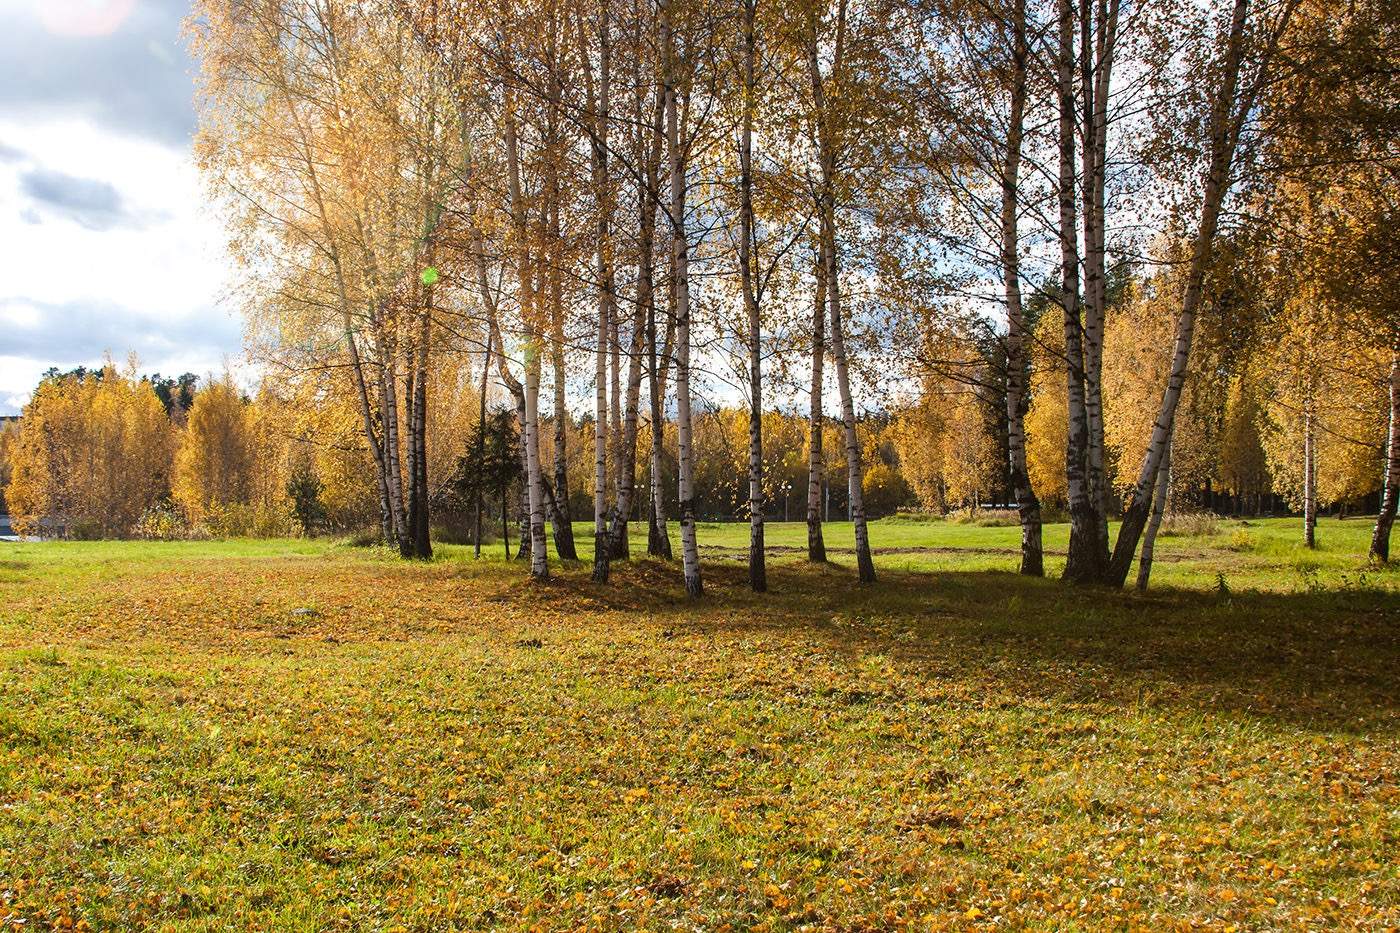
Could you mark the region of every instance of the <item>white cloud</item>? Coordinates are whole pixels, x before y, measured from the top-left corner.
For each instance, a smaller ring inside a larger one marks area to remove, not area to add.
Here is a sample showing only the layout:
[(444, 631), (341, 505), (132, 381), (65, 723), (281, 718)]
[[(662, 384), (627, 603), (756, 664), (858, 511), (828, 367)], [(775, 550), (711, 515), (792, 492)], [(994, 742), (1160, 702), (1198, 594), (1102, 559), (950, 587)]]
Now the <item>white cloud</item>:
[(104, 350), (123, 360), (130, 349), (140, 354), (144, 369), (204, 372), (222, 369), (224, 357), (239, 353), (237, 323), (218, 304), (228, 269), (221, 228), (205, 208), (201, 184), (189, 153), (148, 138), (119, 135), (86, 120), (70, 118), (38, 122), (0, 117), (0, 138), (23, 154), (0, 162), (0, 242), (7, 243), (6, 275), (0, 286), (0, 360), (0, 411), (11, 411), (27, 397), (39, 374), (49, 367), (98, 364)]
[(122, 363), (130, 350), (140, 355), (142, 371), (215, 373), (240, 355), (238, 322), (218, 305), (228, 266), (219, 225), (205, 212), (202, 188), (190, 155), (189, 140), (194, 124), (192, 68), (179, 23), (191, 10), (189, 0), (0, 0), (0, 243), (4, 244), (3, 276), (0, 280), (0, 413), (12, 413), (26, 401), (41, 374), (50, 367), (99, 366), (106, 352)]

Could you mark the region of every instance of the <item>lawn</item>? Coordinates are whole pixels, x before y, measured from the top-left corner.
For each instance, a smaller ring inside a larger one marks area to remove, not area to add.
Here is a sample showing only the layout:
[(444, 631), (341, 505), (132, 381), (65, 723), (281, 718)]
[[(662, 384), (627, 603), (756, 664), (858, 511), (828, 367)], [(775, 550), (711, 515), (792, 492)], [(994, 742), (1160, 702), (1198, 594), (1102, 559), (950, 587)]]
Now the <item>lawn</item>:
[[(1214, 535), (1163, 539), (1150, 595), (1079, 589), (1015, 576), (1017, 529), (890, 521), (872, 525), (880, 582), (854, 584), (849, 525), (828, 528), (835, 566), (804, 564), (805, 526), (769, 526), (771, 594), (746, 591), (745, 526), (702, 526), (707, 594), (697, 605), (683, 599), (678, 568), (643, 559), (616, 567), (611, 585), (591, 585), (586, 564), (531, 585), (521, 565), (444, 546), (433, 563), (406, 565), (381, 552), (319, 541), (0, 544), (0, 929), (735, 930), (1392, 928), (1400, 924), (1400, 572), (1365, 565), (1366, 522), (1324, 520), (1317, 553), (1300, 549), (1298, 521), (1222, 522)], [(1058, 572), (1067, 531), (1047, 528), (1050, 572)]]

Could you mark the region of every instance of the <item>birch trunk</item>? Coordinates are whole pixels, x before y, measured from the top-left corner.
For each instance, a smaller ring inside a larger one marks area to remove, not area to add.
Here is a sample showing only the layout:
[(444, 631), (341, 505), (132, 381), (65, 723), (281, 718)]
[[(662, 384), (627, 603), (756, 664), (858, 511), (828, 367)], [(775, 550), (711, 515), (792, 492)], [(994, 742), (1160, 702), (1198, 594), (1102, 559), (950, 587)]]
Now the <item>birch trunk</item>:
[[(535, 310), (533, 274), (525, 240), (527, 235), (521, 188), (518, 139), (516, 130), (513, 99), (508, 99), (505, 126), (505, 137), (510, 205), (516, 243), (518, 300), (526, 334), (524, 369), (522, 439), (524, 454), (526, 498), (528, 505), (528, 537), (532, 576), (540, 580), (548, 576), (544, 526), (545, 510), (539, 449), (538, 424), (538, 401), (541, 367), (539, 337), (530, 319)], [(526, 537), (522, 536), (521, 550), (524, 550)]]
[[(600, 289), (595, 355), (594, 444), (594, 562), (592, 576), (593, 582), (602, 583), (608, 581), (610, 570), (610, 549), (606, 540), (607, 518), (606, 484), (607, 446), (607, 326), (608, 313), (605, 290)], [(599, 272), (605, 261), (603, 249), (600, 241), (598, 253)]]
[(518, 450), (521, 480), (519, 494), (517, 530), (519, 542), (515, 560), (530, 560), (532, 552), (532, 538), (530, 496), (531, 492), (528, 445), (528, 434), (526, 430), (526, 408), (524, 385), (517, 383), (518, 392), (514, 394), (514, 398), (518, 423), (520, 427)]
[[(639, 191), (640, 240), (639, 245), (639, 277), (645, 303), (644, 318), (651, 447), (649, 459), (649, 495), (651, 508), (648, 520), (648, 554), (667, 560), (672, 558), (661, 478), (661, 458), (664, 441), (664, 409), (666, 361), (669, 355), (674, 316), (668, 316), (666, 350), (658, 360), (656, 320), (656, 295), (653, 260), (657, 209), (660, 200), (659, 183), (660, 160), (665, 147), (664, 116), (664, 90), (658, 87), (653, 111), (643, 185)], [(668, 294), (673, 294), (672, 279), (668, 276)]]
[(548, 578), (545, 527), (545, 492), (539, 454), (539, 432), (538, 405), (541, 368), (538, 337), (531, 333), (526, 349), (524, 388), (525, 421), (524, 425), (529, 511), (531, 574), (535, 579)]
[[(660, 93), (656, 97), (652, 122), (644, 124), (641, 95), (636, 93), (633, 117), (637, 128), (635, 149), (637, 164), (642, 170), (638, 192), (637, 282), (629, 333), (628, 368), (624, 405), (621, 449), (616, 480), (616, 506), (613, 513), (610, 542), (613, 559), (624, 560), (631, 558), (628, 526), (636, 495), (637, 451), (641, 386), (649, 310), (654, 302), (653, 259), (655, 223), (656, 162), (660, 153), (662, 103)], [(637, 88), (642, 86), (640, 60), (634, 76)]]
[[(1225, 50), (1220, 83), (1213, 96), (1209, 125), (1209, 164), (1205, 180), (1200, 221), (1194, 238), (1176, 330), (1174, 351), (1166, 387), (1139, 475), (1128, 497), (1107, 577), (1111, 585), (1123, 586), (1139, 539), (1147, 520), (1153, 485), (1173, 429), (1175, 416), (1185, 380), (1193, 337), (1195, 318), (1202, 301), (1205, 274), (1211, 260), (1219, 214), (1229, 183), (1229, 177), (1243, 121), (1252, 108), (1267, 72), (1262, 64), (1251, 89), (1237, 102), (1237, 89), (1243, 59), (1248, 0), (1234, 0), (1230, 31)], [(1280, 34), (1287, 22), (1292, 6), (1286, 8), (1277, 28)]]
[(1090, 428), (1086, 392), (1086, 377), (1077, 234), (1075, 142), (1076, 138), (1076, 110), (1074, 90), (1074, 11), (1070, 0), (1058, 0), (1059, 44), (1056, 65), (1056, 85), (1059, 108), (1058, 148), (1058, 192), (1061, 259), (1061, 305), (1063, 310), (1067, 379), (1067, 410), (1066, 480), (1071, 529), (1064, 579), (1077, 583), (1095, 582), (1102, 577), (1103, 562), (1100, 558), (1098, 530), (1089, 473)]
[(1388, 561), (1390, 535), (1397, 511), (1397, 502), (1400, 497), (1400, 341), (1392, 341), (1392, 359), (1389, 378), (1389, 399), (1390, 407), (1386, 451), (1386, 468), (1383, 495), (1370, 547), (1370, 557), (1381, 562)]
[(1144, 535), (1136, 582), (1136, 588), (1139, 593), (1147, 591), (1155, 552), (1155, 541), (1164, 517), (1170, 486), (1171, 448), (1170, 443), (1160, 465), (1156, 482), (1151, 516)]
[(854, 405), (850, 385), (844, 338), (839, 283), (839, 267), (833, 223), (827, 247), (827, 288), (830, 323), (832, 356), (835, 367), (842, 412), (848, 470), (848, 496), (850, 521), (853, 522), (859, 581), (863, 583), (872, 583), (876, 580), (863, 503), (863, 474), (862, 453), (858, 435)]
[[(588, 110), (593, 122), (591, 142), (591, 179), (598, 208), (595, 249), (595, 273), (597, 278), (598, 302), (594, 373), (595, 385), (594, 410), (594, 558), (592, 578), (595, 583), (608, 581), (613, 550), (609, 537), (607, 499), (608, 425), (611, 412), (608, 400), (608, 354), (615, 309), (615, 280), (611, 266), (610, 245), (612, 206), (608, 175), (609, 104), (611, 97), (611, 48), (607, 0), (600, 6), (600, 81), (596, 90), (590, 57), (586, 55), (581, 59)], [(583, 19), (579, 18), (580, 45), (587, 49), (590, 44), (584, 36)]]
[(818, 255), (815, 267), (815, 298), (812, 320), (811, 385), (809, 399), (809, 453), (806, 520), (808, 535), (808, 562), (825, 563), (827, 559), (823, 533), (822, 497), (825, 467), (823, 444), (824, 429), (823, 406), (823, 367), (825, 352), (825, 312), (826, 298), (824, 248), (824, 237), (818, 248)]
[(427, 429), (428, 362), (430, 350), (432, 299), (432, 287), (425, 284), (424, 307), (420, 313), (417, 338), (416, 365), (414, 377), (415, 391), (412, 397), (412, 412), (410, 421), (411, 443), (414, 450), (414, 467), (410, 479), (410, 492), (413, 505), (411, 527), (413, 557), (428, 561), (432, 556), (430, 533), (430, 497), (428, 481), (426, 437)]
[[(554, 489), (557, 499), (553, 513), (553, 529), (556, 551), (560, 559), (576, 561), (578, 557), (573, 534), (568, 491), (567, 460), (567, 432), (569, 413), (567, 408), (563, 316), (562, 286), (557, 256), (550, 269), (551, 341), (551, 368), (553, 379), (553, 416), (554, 442), (553, 459)], [(554, 242), (559, 243), (557, 205), (552, 207)]]
[(1313, 400), (1310, 395), (1305, 404), (1304, 421), (1304, 467), (1303, 500), (1304, 545), (1311, 550), (1316, 547), (1317, 497), (1316, 490), (1316, 432)]
[(403, 555), (407, 554), (407, 525), (404, 506), (397, 393), (396, 389), (397, 369), (392, 348), (385, 348), (381, 342), (380, 356), (381, 360), (379, 379), (381, 409), (380, 413), (383, 434), (385, 470), (388, 488), (387, 492), (395, 537), (393, 543)]
[(759, 307), (752, 278), (751, 247), (755, 239), (752, 199), (752, 168), (753, 102), (755, 71), (755, 36), (756, 0), (744, 0), (744, 59), (743, 110), (740, 143), (740, 240), (738, 252), (741, 286), (747, 317), (747, 331), (750, 404), (749, 411), (749, 457), (748, 470), (750, 525), (749, 576), (752, 589), (756, 592), (767, 591), (764, 539), (763, 495), (762, 387)]
[(1006, 155), (1003, 168), (1001, 213), (1003, 278), (1008, 320), (1006, 398), (1010, 484), (1016, 497), (1022, 536), (1020, 573), (1043, 577), (1043, 557), (1041, 507), (1029, 478), (1024, 421), (1028, 403), (1025, 383), (1029, 360), (1025, 320), (1020, 285), (1018, 218), (1019, 206), (1019, 179), (1026, 93), (1026, 66), (1029, 52), (1025, 30), (1025, 0), (1016, 0), (1013, 9), (1013, 39), (1011, 92)]
[[(628, 524), (635, 500), (637, 445), (639, 426), (639, 416), (645, 308), (639, 300), (634, 309), (629, 340), (628, 371), (624, 400), (621, 452), (617, 469), (616, 500), (609, 537), (612, 559), (625, 560), (630, 557)], [(644, 283), (639, 280), (639, 288), (650, 289), (650, 270), (647, 270)], [(650, 250), (650, 238), (646, 246)]]
[(1106, 567), (1109, 557), (1107, 518), (1108, 486), (1104, 463), (1104, 431), (1102, 389), (1103, 336), (1106, 317), (1105, 218), (1105, 174), (1107, 131), (1107, 103), (1116, 42), (1118, 0), (1112, 0), (1111, 8), (1106, 0), (1082, 0), (1080, 72), (1084, 114), (1082, 140), (1083, 161), (1085, 270), (1084, 313), (1085, 401), (1088, 432), (1086, 454), (1087, 482), (1095, 532), (1098, 565)]
[[(657, 336), (655, 321), (655, 302), (651, 301), (648, 310), (648, 335), (651, 449), (650, 454), (650, 476), (652, 511), (649, 524), (648, 554), (668, 561), (673, 558), (667, 520), (667, 513), (662, 480), (662, 456), (664, 444), (664, 418), (665, 391), (675, 316), (668, 314), (666, 342), (658, 360)], [(673, 300), (674, 288), (670, 292)]]
[[(483, 359), (479, 399), (478, 441), (477, 448), (477, 462), (479, 467), (484, 465), (487, 409), (487, 393), (492, 351), (492, 333), (488, 330)], [(479, 477), (477, 487), (474, 533), (474, 558), (480, 560), (483, 529), (482, 522), (484, 506), (484, 496)]]
[(416, 530), (420, 505), (416, 483), (417, 472), (416, 411), (417, 373), (415, 348), (410, 344), (405, 347), (404, 358), (404, 384), (405, 414), (407, 422), (407, 441), (405, 453), (405, 470), (407, 475), (405, 532), (401, 541), (401, 558), (410, 559), (415, 556), (416, 544)]
[[(835, 367), (843, 420), (848, 470), (848, 516), (853, 525), (859, 580), (864, 583), (874, 582), (876, 578), (863, 505), (863, 481), (860, 443), (858, 437), (845, 348), (840, 297), (838, 249), (835, 219), (836, 169), (833, 134), (819, 59), (816, 24), (813, 18), (808, 55), (817, 127), (816, 132), (821, 174), (819, 215), (822, 228), (823, 256), (832, 359)], [(844, 0), (837, 3), (836, 31), (832, 60), (832, 76), (838, 76), (843, 62), (846, 4)]]
[(686, 180), (674, 72), (675, 49), (672, 29), (670, 0), (660, 0), (662, 45), (670, 198), (669, 210), (672, 233), (672, 261), (676, 306), (676, 370), (678, 457), (678, 494), (683, 568), (686, 592), (693, 599), (704, 594), (696, 535), (693, 484), (691, 399), (690, 394), (690, 300), (688, 274), (688, 248), (686, 226)]

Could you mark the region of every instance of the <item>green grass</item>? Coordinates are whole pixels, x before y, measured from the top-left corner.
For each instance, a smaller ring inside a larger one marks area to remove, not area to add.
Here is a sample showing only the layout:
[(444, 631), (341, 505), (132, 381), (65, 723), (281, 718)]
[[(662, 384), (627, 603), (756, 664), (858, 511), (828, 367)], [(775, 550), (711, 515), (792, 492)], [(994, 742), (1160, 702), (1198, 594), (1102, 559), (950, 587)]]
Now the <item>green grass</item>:
[[(746, 526), (701, 526), (707, 593), (699, 605), (682, 598), (677, 567), (641, 559), (617, 566), (609, 586), (589, 584), (587, 562), (532, 585), (517, 562), (471, 561), (469, 548), (442, 546), (432, 564), (403, 564), (380, 550), (304, 541), (42, 543), (0, 546), (0, 927), (122, 929), (387, 929), (814, 930), (1392, 927), (1400, 923), (1396, 825), (1400, 802), (1400, 641), (1396, 571), (1365, 564), (1366, 522), (1323, 521), (1318, 552), (1301, 549), (1298, 521), (1224, 522), (1215, 536), (1164, 539), (1148, 596), (1080, 589), (1014, 575), (1018, 529), (883, 521), (871, 526), (881, 582), (866, 588), (853, 582), (849, 526), (828, 526), (834, 566), (806, 566), (804, 525), (769, 525), (772, 594), (745, 589)], [(1054, 575), (1067, 532), (1051, 525), (1045, 537)]]

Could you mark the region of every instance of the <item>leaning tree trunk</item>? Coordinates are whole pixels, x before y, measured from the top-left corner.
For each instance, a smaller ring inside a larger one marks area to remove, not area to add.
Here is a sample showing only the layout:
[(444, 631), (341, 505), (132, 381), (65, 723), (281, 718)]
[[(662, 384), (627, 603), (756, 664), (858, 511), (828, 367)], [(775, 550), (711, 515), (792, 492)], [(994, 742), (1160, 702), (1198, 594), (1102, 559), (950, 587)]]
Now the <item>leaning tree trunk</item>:
[(1156, 539), (1164, 517), (1168, 495), (1170, 490), (1171, 448), (1169, 440), (1168, 449), (1161, 462), (1156, 482), (1151, 516), (1144, 535), (1136, 580), (1136, 588), (1138, 592), (1147, 592), (1154, 556)]
[(752, 198), (752, 169), (753, 101), (755, 73), (755, 21), (757, 0), (744, 0), (744, 41), (745, 45), (742, 126), (740, 140), (740, 240), (738, 254), (742, 294), (747, 315), (747, 344), (750, 400), (749, 413), (749, 454), (748, 471), (750, 524), (749, 573), (751, 587), (756, 592), (765, 592), (767, 588), (764, 537), (764, 523), (762, 415), (761, 330), (758, 301), (753, 282), (751, 247), (755, 238)]
[(692, 420), (690, 382), (690, 299), (688, 273), (688, 248), (686, 228), (686, 190), (685, 167), (674, 75), (674, 55), (670, 0), (662, 0), (660, 4), (664, 87), (666, 116), (670, 198), (669, 209), (672, 234), (672, 266), (676, 304), (676, 367), (679, 519), (682, 545), (682, 560), (686, 592), (693, 599), (704, 594), (698, 551), (693, 481)]
[[(1236, 103), (1236, 94), (1244, 53), (1245, 26), (1249, 0), (1235, 0), (1219, 85), (1214, 93), (1208, 127), (1210, 159), (1202, 196), (1202, 213), (1192, 247), (1175, 337), (1175, 346), (1167, 383), (1141, 469), (1129, 495), (1107, 576), (1108, 583), (1122, 587), (1147, 520), (1156, 475), (1170, 438), (1187, 371), (1196, 315), (1202, 302), (1206, 271), (1211, 261), (1218, 220), (1244, 119), (1251, 111), (1267, 72), (1262, 67), (1250, 90)], [(1277, 28), (1281, 30), (1287, 21), (1287, 12)]]
[(1026, 381), (1029, 361), (1026, 327), (1020, 286), (1018, 216), (1020, 207), (1019, 179), (1026, 93), (1026, 68), (1029, 51), (1026, 38), (1024, 0), (1016, 0), (1013, 12), (1013, 65), (1006, 154), (1002, 176), (1001, 226), (1002, 230), (1002, 264), (1008, 323), (1007, 350), (1006, 403), (1010, 484), (1016, 497), (1022, 536), (1020, 573), (1043, 577), (1043, 556), (1041, 507), (1029, 478), (1025, 434), (1025, 416), (1028, 405)]
[(1383, 496), (1370, 547), (1370, 557), (1383, 562), (1388, 560), (1390, 536), (1397, 511), (1397, 500), (1400, 495), (1400, 342), (1393, 342), (1389, 382), (1389, 399), (1390, 407), (1386, 451), (1386, 466)]
[(823, 534), (822, 498), (825, 465), (823, 446), (824, 427), (823, 408), (823, 367), (825, 352), (825, 309), (826, 303), (824, 234), (820, 234), (823, 242), (819, 245), (815, 273), (815, 298), (812, 320), (811, 381), (808, 424), (809, 446), (806, 520), (808, 535), (808, 562), (825, 563), (827, 558)]

